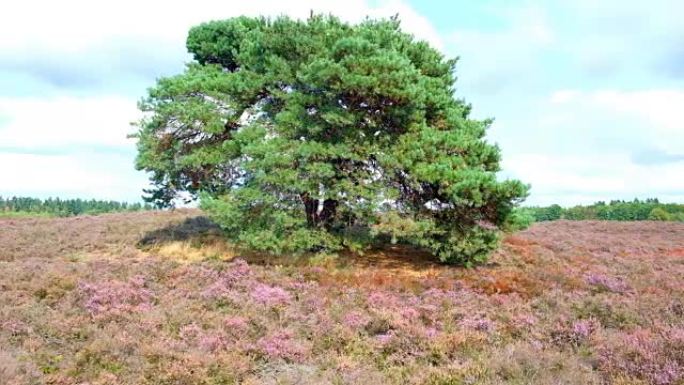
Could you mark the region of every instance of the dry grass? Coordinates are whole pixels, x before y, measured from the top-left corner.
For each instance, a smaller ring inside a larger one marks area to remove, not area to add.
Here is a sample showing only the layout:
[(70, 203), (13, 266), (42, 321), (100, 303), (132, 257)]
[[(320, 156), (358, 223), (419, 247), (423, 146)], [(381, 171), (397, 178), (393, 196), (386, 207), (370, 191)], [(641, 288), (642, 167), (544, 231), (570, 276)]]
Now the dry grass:
[(489, 264), (470, 270), (439, 265), (429, 255), (404, 247), (390, 247), (361, 255), (307, 258), (271, 257), (241, 252), (225, 242), (216, 226), (194, 209), (171, 212), (144, 212), (70, 218), (0, 218), (0, 384), (450, 384), (684, 384), (684, 223), (558, 222), (539, 224), (526, 231), (508, 236)]

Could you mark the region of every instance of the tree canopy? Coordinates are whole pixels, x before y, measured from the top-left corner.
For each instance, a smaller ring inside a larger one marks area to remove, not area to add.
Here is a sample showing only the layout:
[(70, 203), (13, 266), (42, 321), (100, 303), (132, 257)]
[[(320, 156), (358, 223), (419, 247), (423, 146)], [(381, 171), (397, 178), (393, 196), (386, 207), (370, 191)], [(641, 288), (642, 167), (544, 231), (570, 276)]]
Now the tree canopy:
[(526, 197), (528, 187), (517, 180), (497, 180), (501, 150), (484, 139), (490, 120), (470, 119), (471, 106), (454, 97), (456, 59), (446, 59), (439, 51), (401, 31), (398, 19), (366, 20), (358, 24), (347, 24), (332, 16), (313, 15), (305, 21), (281, 17), (273, 19), (241, 17), (205, 23), (190, 29), (186, 47), (194, 59), (182, 74), (160, 79), (139, 106), (147, 115), (139, 124), (137, 168), (149, 171), (155, 188), (147, 191), (149, 200), (166, 207), (182, 192), (201, 199), (201, 206), (225, 231), (228, 237), (241, 246), (275, 253), (364, 248), (381, 241), (407, 242), (430, 250), (443, 261), (468, 264), (483, 261), (497, 243), (498, 228), (504, 225), (513, 208)]

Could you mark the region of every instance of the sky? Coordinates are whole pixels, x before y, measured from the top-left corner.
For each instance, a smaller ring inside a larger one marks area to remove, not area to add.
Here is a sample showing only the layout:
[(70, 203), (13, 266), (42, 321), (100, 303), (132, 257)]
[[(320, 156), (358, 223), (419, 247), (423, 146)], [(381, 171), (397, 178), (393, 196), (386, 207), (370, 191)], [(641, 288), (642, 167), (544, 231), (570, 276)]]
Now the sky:
[(527, 205), (559, 204), (569, 206), (602, 200), (656, 197), (663, 201), (684, 202), (684, 25), (679, 18), (684, 12), (684, 1), (625, 2), (621, 0), (491, 1), (431, 1), (409, 0), (284, 1), (272, 0), (230, 1), (195, 0), (191, 2), (155, 1), (25, 1), (7, 3), (0, 14), (0, 196), (74, 197), (139, 201), (148, 176), (134, 169), (135, 141), (126, 137), (136, 129), (130, 124), (140, 117), (136, 105), (158, 78), (179, 73), (190, 59), (184, 48), (187, 29), (204, 21), (247, 15), (307, 17), (311, 11), (334, 14), (350, 22), (399, 14), (404, 30), (440, 49), (448, 57), (458, 57), (456, 96), (472, 104), (474, 118), (495, 118), (487, 138), (501, 147), (503, 160), (501, 178), (516, 178), (532, 185)]

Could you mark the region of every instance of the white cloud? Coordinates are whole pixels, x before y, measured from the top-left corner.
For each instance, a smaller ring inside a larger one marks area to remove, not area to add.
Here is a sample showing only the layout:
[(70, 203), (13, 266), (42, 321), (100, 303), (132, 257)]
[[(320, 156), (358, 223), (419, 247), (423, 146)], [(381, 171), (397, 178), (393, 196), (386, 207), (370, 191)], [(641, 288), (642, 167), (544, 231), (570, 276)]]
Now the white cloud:
[[(617, 113), (636, 117), (652, 123), (652, 127), (664, 133), (675, 134), (679, 133), (684, 134), (684, 115), (681, 110), (684, 105), (684, 90), (648, 90), (623, 92), (625, 91), (600, 91), (589, 94), (591, 102), (603, 108), (610, 109)], [(683, 148), (684, 142), (680, 142)]]
[[(578, 135), (585, 134), (606, 139), (613, 138), (615, 143), (626, 151), (634, 150), (633, 146), (644, 146), (653, 147), (676, 154), (684, 154), (684, 115), (681, 111), (684, 104), (684, 90), (670, 89), (650, 89), (633, 91), (607, 90), (586, 91), (566, 90), (555, 92), (550, 97), (550, 106), (542, 115), (541, 121), (548, 123), (549, 127), (564, 127)], [(625, 146), (626, 139), (630, 142), (632, 148)]]
[[(140, 40), (149, 46), (148, 54), (154, 56), (156, 52), (163, 52), (166, 60), (175, 60), (166, 45), (174, 46), (182, 53), (187, 30), (192, 26), (205, 21), (241, 15), (287, 15), (299, 18), (307, 18), (311, 11), (334, 14), (347, 21), (359, 21), (366, 17), (390, 17), (399, 12), (403, 29), (442, 48), (439, 35), (427, 20), (402, 1), (390, 0), (371, 6), (365, 0), (333, 1), (291, 1), (285, 2), (273, 0), (240, 2), (201, 0), (193, 2), (192, 6), (182, 2), (125, 0), (116, 2), (73, 1), (47, 2), (30, 0), (12, 3), (0, 16), (0, 50), (6, 53), (6, 61), (11, 59), (13, 50), (27, 56), (25, 60), (12, 59), (14, 72), (30, 66), (38, 73), (52, 72), (53, 77), (86, 80), (92, 68), (121, 66), (131, 57), (142, 58)], [(136, 100), (117, 96), (74, 97), (62, 95), (58, 97), (39, 96), (20, 98), (0, 97), (0, 117), (9, 122), (0, 123), (0, 147), (28, 147), (33, 148), (76, 145), (131, 146), (125, 135), (132, 131), (129, 123), (137, 119)], [(143, 67), (151, 86), (155, 72)], [(109, 75), (116, 78), (119, 73), (103, 71), (99, 75)], [(83, 64), (76, 60), (64, 60), (63, 57), (83, 59)], [(114, 48), (112, 52), (103, 49), (107, 44)], [(179, 65), (185, 58), (179, 55), (176, 59)], [(136, 67), (134, 62), (129, 67)]]
[(605, 89), (592, 91), (560, 90), (552, 93), (545, 99), (538, 102), (532, 113), (516, 121), (526, 134), (512, 138), (512, 132), (504, 133), (499, 131), (507, 144), (504, 150), (503, 167), (508, 175), (532, 184), (532, 192), (527, 204), (556, 204), (571, 205), (602, 200), (658, 197), (664, 200), (684, 201), (684, 119), (679, 111), (684, 102), (684, 91), (665, 89), (626, 91)]
[[(419, 39), (427, 41), (434, 47), (440, 50), (444, 50), (444, 43), (441, 37), (427, 18), (414, 11), (411, 7), (402, 1), (394, 0), (389, 0), (381, 3), (379, 7), (368, 10), (368, 16), (380, 18), (384, 18), (398, 14), (401, 21), (401, 27), (404, 31), (412, 34)], [(358, 14), (349, 20), (358, 21)]]
[(472, 28), (468, 29), (458, 29), (450, 33), (447, 39), (449, 46), (453, 48), (452, 55), (461, 56), (458, 69), (459, 79), (463, 79), (459, 84), (465, 91), (466, 95), (477, 94), (489, 95), (498, 93), (514, 84), (528, 88), (530, 83), (538, 80), (533, 71), (541, 65), (537, 60), (540, 53), (554, 48), (556, 37), (545, 9), (538, 7), (525, 7), (517, 9), (497, 9), (492, 12), (492, 17), (501, 17), (508, 21), (500, 27), (495, 29)]
[[(311, 12), (333, 14), (348, 22), (358, 22), (367, 17), (389, 17), (399, 13), (403, 30), (440, 48), (444, 47), (440, 37), (429, 21), (401, 0), (388, 0), (373, 4), (365, 0), (279, 1), (275, 0), (253, 1), (198, 0), (192, 2), (123, 0), (114, 2), (96, 2), (84, 0), (43, 1), (26, 0), (5, 5), (0, 13), (0, 71), (5, 75), (0, 80), (18, 90), (9, 93), (0, 91), (0, 120), (0, 194), (80, 196), (119, 199), (137, 199), (145, 185), (145, 175), (133, 169), (133, 142), (125, 137), (134, 129), (128, 124), (139, 117), (135, 98), (116, 96), (142, 92), (133, 81), (151, 86), (156, 77), (178, 68), (188, 59), (185, 53), (185, 38), (190, 27), (205, 21), (228, 18), (240, 15), (261, 16), (287, 15), (296, 18), (307, 18)], [(91, 83), (98, 85), (100, 94), (75, 97), (74, 89)], [(30, 79), (33, 92), (24, 92)], [(25, 95), (18, 98), (9, 94)]]
[[(124, 0), (115, 2), (25, 0), (7, 5), (0, 16), (0, 71), (4, 73), (4, 84), (28, 90), (22, 98), (0, 97), (0, 195), (20, 190), (30, 195), (61, 194), (107, 197), (137, 197), (145, 176), (132, 170), (133, 144), (125, 135), (133, 130), (128, 124), (139, 116), (134, 103), (143, 85), (152, 85), (154, 77), (178, 71), (185, 59), (184, 43), (188, 28), (203, 21), (227, 18), (242, 14), (306, 18), (311, 11), (334, 14), (352, 23), (367, 17), (387, 17), (399, 13), (403, 29), (441, 49), (463, 56), (458, 69), (460, 91), (474, 106), (476, 115), (498, 118), (489, 135), (503, 146), (504, 170), (534, 187), (530, 203), (573, 203), (647, 196), (684, 198), (683, 163), (678, 156), (684, 153), (684, 90), (674, 88), (678, 83), (658, 83), (665, 71), (646, 76), (656, 62), (672, 67), (680, 64), (682, 58), (666, 51), (677, 45), (667, 36), (681, 36), (679, 13), (665, 0), (626, 7), (616, 0), (607, 3), (584, 0), (561, 2), (554, 6), (498, 7), (490, 9), (497, 28), (457, 29), (443, 40), (427, 19), (401, 0), (296, 1), (251, 1), (197, 0), (190, 4), (181, 2)], [(77, 83), (98, 83), (99, 96), (77, 97), (68, 87)], [(32, 150), (59, 149), (65, 155), (28, 155)], [(103, 146), (122, 150), (120, 154), (97, 154)], [(13, 149), (14, 153), (2, 153), (2, 147)]]
[(237, 15), (268, 16), (287, 15), (298, 18), (306, 18), (312, 10), (319, 13), (332, 13), (347, 21), (361, 21), (365, 16), (388, 17), (400, 12), (404, 29), (419, 37), (441, 46), (439, 36), (427, 20), (402, 1), (387, 0), (374, 7), (363, 0), (348, 0), (343, 2), (331, 0), (313, 1), (294, 0), (290, 1), (265, 0), (259, 1), (240, 1), (196, 0), (191, 3), (176, 1), (146, 1), (124, 0), (113, 2), (96, 2), (85, 0), (67, 0), (56, 2), (26, 0), (9, 4), (0, 16), (0, 49), (21, 49), (28, 47), (37, 50), (49, 48), (67, 53), (90, 48), (109, 39), (152, 39), (182, 45), (189, 27), (205, 21), (232, 17)]
[(144, 174), (134, 172), (132, 164), (132, 160), (125, 156), (107, 154), (67, 155), (41, 155), (4, 153), (0, 153), (0, 179), (2, 183), (0, 187), (0, 196), (15, 195), (45, 197), (51, 196), (93, 198), (135, 201), (139, 200), (142, 190), (147, 184)]
[(123, 147), (133, 145), (126, 135), (133, 131), (129, 123), (137, 119), (139, 115), (136, 105), (136, 101), (120, 97), (109, 97), (105, 96), (88, 98), (62, 97), (45, 99), (37, 97), (29, 98), (0, 98), (0, 115), (7, 121), (0, 126), (0, 152), (2, 147), (25, 148), (45, 148), (69, 146), (116, 146)]
[[(367, 17), (386, 18), (399, 13), (404, 31), (414, 34), (419, 39), (426, 40), (439, 49), (443, 48), (443, 43), (430, 22), (401, 0), (384, 0), (372, 5), (366, 0), (335, 1), (331, 0), (311, 1), (296, 0), (287, 2), (271, 0), (232, 2), (228, 1), (198, 0), (191, 3), (173, 2), (123, 0), (115, 2), (100, 2), (69, 0), (55, 2), (29, 1), (11, 3), (9, 10), (0, 14), (0, 81), (7, 77), (28, 76), (64, 91), (80, 90), (119, 93), (130, 95), (140, 93), (158, 77), (182, 71), (182, 63), (191, 60), (185, 49), (185, 39), (190, 28), (205, 21), (230, 18), (240, 15), (273, 17), (283, 15), (301, 19), (307, 18), (312, 11), (325, 14), (333, 14), (348, 22), (358, 22)], [(22, 91), (15, 86), (7, 90), (0, 90), (0, 95), (14, 95)]]
[(581, 93), (576, 90), (562, 90), (554, 92), (551, 96), (550, 100), (552, 104), (560, 104), (569, 102), (577, 99), (577, 98)]
[[(683, 6), (667, 0), (636, 4), (610, 0), (601, 2), (578, 0), (535, 6), (505, 5), (489, 8), (488, 17), (496, 20), (496, 28), (455, 29), (449, 37), (450, 48), (462, 57), (458, 69), (460, 93), (473, 104), (475, 116), (497, 118), (488, 136), (502, 146), (504, 174), (532, 184), (532, 194), (528, 201), (534, 204), (593, 202), (597, 200), (656, 196), (684, 200), (684, 127), (684, 92), (679, 81), (671, 81), (671, 73), (681, 74), (682, 51), (673, 49), (684, 31), (679, 16)], [(655, 69), (656, 64), (669, 67)]]
[(533, 205), (546, 205), (556, 203), (567, 205), (595, 202), (599, 200), (625, 199), (657, 197), (684, 200), (684, 167), (684, 162), (655, 165), (634, 165), (628, 156), (620, 154), (566, 155), (539, 154), (525, 154), (510, 156), (504, 159), (504, 166), (512, 175), (532, 184), (532, 193), (527, 203)]

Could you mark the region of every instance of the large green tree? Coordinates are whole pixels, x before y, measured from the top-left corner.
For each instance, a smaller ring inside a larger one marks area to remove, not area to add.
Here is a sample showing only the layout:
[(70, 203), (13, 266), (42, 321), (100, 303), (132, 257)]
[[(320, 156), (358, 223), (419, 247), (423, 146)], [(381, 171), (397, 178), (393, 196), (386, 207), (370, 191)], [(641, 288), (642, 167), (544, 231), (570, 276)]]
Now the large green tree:
[(360, 249), (383, 239), (410, 243), (429, 249), (444, 262), (469, 264), (482, 261), (497, 244), (499, 227), (503, 226), (512, 209), (527, 195), (527, 186), (516, 180), (498, 181), (500, 149), (483, 139), (490, 121), (469, 119), (470, 105), (454, 97), (454, 60), (447, 60), (439, 51), (401, 31), (398, 19), (368, 20), (352, 26), (334, 17), (317, 15), (303, 21), (281, 17), (274, 19), (240, 17), (205, 23), (190, 29), (186, 45), (194, 60), (181, 75), (160, 79), (140, 106), (147, 116), (139, 123), (137, 168), (149, 171), (154, 185), (147, 198), (164, 207), (182, 192), (201, 199), (201, 206), (238, 245), (274, 253), (334, 250), (346, 247)]

